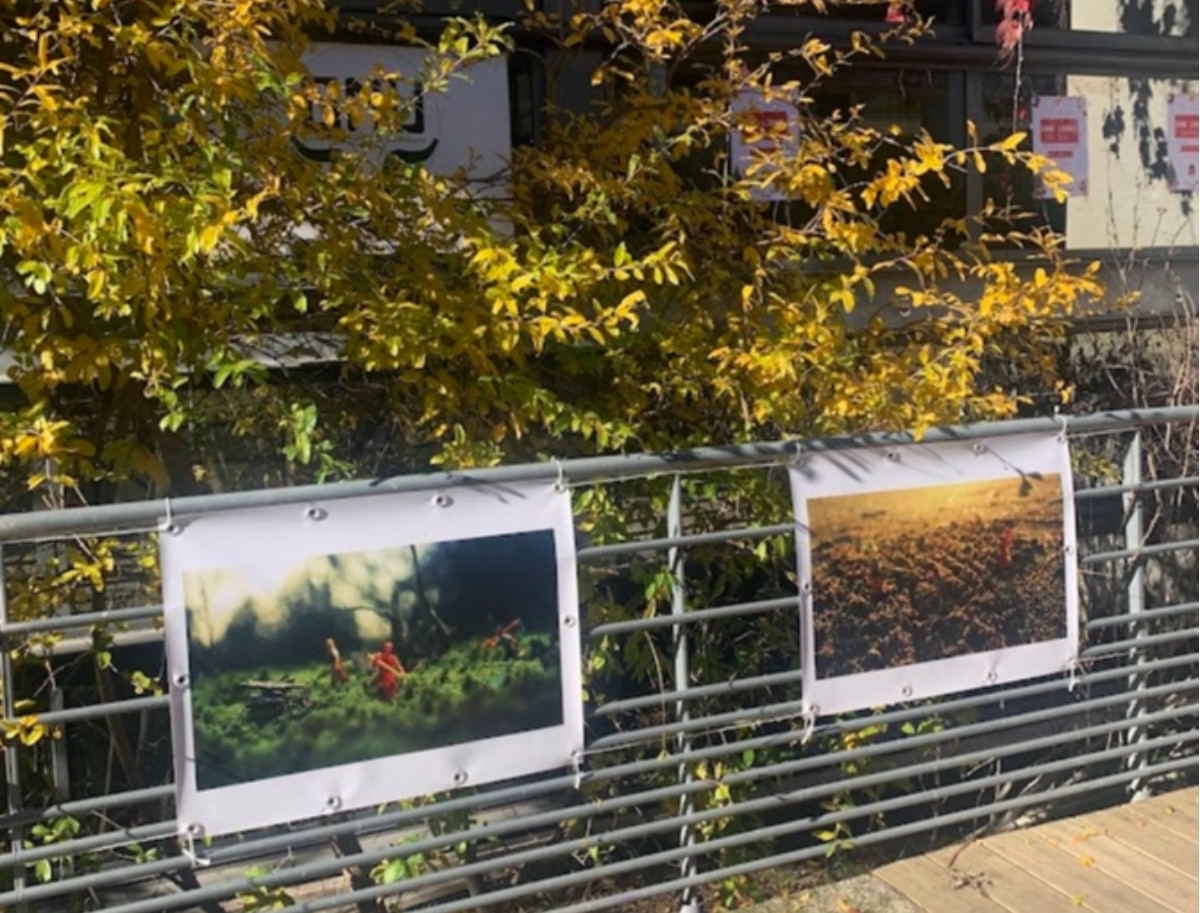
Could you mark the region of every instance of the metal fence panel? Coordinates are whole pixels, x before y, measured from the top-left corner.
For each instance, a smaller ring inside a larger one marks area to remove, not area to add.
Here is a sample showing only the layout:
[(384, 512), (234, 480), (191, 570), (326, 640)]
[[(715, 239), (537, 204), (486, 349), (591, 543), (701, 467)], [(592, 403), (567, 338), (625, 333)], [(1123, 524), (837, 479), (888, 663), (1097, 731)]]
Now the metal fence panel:
[[(631, 521), (616, 529), (579, 530), (586, 661), (609, 693), (590, 694), (588, 752), (581, 768), (213, 841), (191, 859), (177, 846), (164, 737), (168, 699), (114, 684), (96, 656), (158, 662), (162, 607), (113, 597), (99, 608), (70, 604), (51, 617), (12, 618), (0, 599), (7, 805), (0, 856), (0, 908), (154, 913), (195, 908), (215, 913), (271, 902), (285, 911), (423, 909), (444, 913), (518, 904), (585, 913), (672, 893), (683, 908), (695, 909), (703, 886), (721, 883), (733, 895), (751, 874), (904, 838), (951, 839), (1085, 802), (1115, 801), (1195, 781), (1198, 721), (1196, 454), (1169, 454), (1173, 475), (1144, 478), (1145, 452), (1161, 446), (1156, 429), (1197, 423), (1193, 406), (933, 429), (924, 441), (955, 440), (1066, 429), (1090, 460), (1077, 475), (1078, 504), (1112, 504), (1118, 524), (1080, 532), (1084, 598), (1082, 666), (1074, 682), (1048, 678), (826, 720), (806, 739), (800, 671), (785, 640), (798, 627), (798, 597), (780, 589), (794, 531), (780, 468), (800, 452), (912, 443), (904, 434), (702, 448), (678, 454), (643, 454), (182, 499), (172, 509), (191, 513), (488, 482), (564, 478), (584, 493), (627, 504)], [(105, 538), (146, 542), (170, 505), (148, 502), (0, 517), (7, 591), (53, 549)], [(57, 736), (22, 745), (19, 735), (31, 712)], [(753, 483), (761, 497), (722, 501), (728, 480)], [(603, 678), (601, 659), (617, 656), (625, 663), (623, 675)], [(746, 653), (734, 645), (746, 639), (775, 648)], [(736, 586), (711, 579), (734, 568)]]

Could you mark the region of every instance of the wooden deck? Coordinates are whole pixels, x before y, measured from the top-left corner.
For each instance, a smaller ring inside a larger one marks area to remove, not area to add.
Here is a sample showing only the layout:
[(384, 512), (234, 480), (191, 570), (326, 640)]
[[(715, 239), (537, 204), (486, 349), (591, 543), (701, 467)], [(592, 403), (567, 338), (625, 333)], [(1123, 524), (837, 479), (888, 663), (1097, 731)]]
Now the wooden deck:
[(1071, 913), (1195, 913), (1200, 903), (1200, 819), (1197, 788), (1191, 788), (1133, 804), (985, 838), (939, 852), (894, 863), (875, 871), (875, 875), (925, 913)]

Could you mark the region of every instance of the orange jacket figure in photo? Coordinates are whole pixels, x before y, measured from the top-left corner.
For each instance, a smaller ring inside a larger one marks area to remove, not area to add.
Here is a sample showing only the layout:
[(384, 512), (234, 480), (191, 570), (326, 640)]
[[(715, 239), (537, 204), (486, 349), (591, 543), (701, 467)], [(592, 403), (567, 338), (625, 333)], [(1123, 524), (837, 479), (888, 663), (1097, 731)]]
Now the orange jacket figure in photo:
[(375, 672), (375, 687), (381, 698), (391, 701), (395, 697), (397, 690), (397, 675), (404, 678), (407, 674), (398, 657), (394, 654), (392, 641), (384, 642), (381, 653), (373, 654), (371, 658), (371, 664)]
[(327, 638), (325, 644), (330, 657), (331, 666), (330, 667), (331, 682), (334, 686), (345, 684), (348, 680), (348, 675), (341, 658), (336, 643), (333, 638)]
[(1001, 534), (1000, 541), (999, 564), (1000, 568), (1006, 568), (1010, 567), (1013, 557), (1013, 547), (1014, 533), (1012, 528), (1007, 528)]

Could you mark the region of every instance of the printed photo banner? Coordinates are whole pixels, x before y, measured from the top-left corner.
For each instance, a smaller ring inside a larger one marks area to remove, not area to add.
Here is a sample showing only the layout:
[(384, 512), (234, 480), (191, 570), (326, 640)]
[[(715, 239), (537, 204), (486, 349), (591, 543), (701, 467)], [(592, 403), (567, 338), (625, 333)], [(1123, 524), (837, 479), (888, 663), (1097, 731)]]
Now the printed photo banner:
[(552, 484), (451, 487), (440, 493), (403, 493), (174, 518), (160, 537), (179, 831), (190, 838), (224, 834), (568, 767), (583, 749), (578, 597), (570, 494)]
[(1074, 504), (1068, 444), (1060, 434), (809, 454), (789, 471), (796, 513), (804, 698), (809, 714), (827, 715), (937, 696), (1068, 671), (1079, 653)]

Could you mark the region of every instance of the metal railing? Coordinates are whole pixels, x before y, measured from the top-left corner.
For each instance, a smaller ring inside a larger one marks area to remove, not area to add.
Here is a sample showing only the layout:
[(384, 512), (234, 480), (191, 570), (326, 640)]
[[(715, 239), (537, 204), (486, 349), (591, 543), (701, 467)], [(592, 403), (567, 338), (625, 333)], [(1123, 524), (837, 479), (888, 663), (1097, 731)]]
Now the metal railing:
[[(1142, 449), (1162, 445), (1148, 434), (1197, 422), (1195, 406), (933, 429), (925, 442), (1067, 429), (1081, 449), (1121, 475), (1077, 471), (1077, 501), (1114, 506), (1109, 527), (1080, 532), (1084, 580), (1082, 665), (1072, 686), (1057, 676), (821, 722), (810, 742), (802, 738), (800, 672), (789, 646), (741, 652), (735, 644), (752, 635), (768, 645), (797, 626), (799, 600), (770, 583), (767, 571), (794, 566), (786, 489), (778, 485), (778, 509), (740, 517), (737, 508), (701, 509), (705, 483), (767, 477), (799, 452), (912, 442), (905, 434), (703, 448), (676, 454), (644, 454), (181, 499), (173, 510), (191, 513), (488, 482), (565, 478), (580, 489), (621, 490), (643, 512), (656, 485), (666, 513), (580, 542), (580, 573), (596, 579), (584, 596), (585, 666), (607, 695), (590, 694), (588, 752), (581, 768), (369, 812), (301, 822), (210, 844), (198, 865), (176, 846), (169, 758), (160, 757), (168, 703), (164, 696), (91, 688), (89, 660), (101, 639), (107, 651), (155, 651), (161, 608), (140, 604), (12, 621), (0, 610), (4, 719), (10, 727), (29, 711), (61, 737), (5, 744), (7, 800), (0, 865), (0, 909), (66, 909), (67, 902), (111, 913), (240, 910), (248, 899), (277, 900), (288, 913), (421, 907), (443, 913), (507, 904), (585, 913), (669, 893), (694, 908), (702, 886), (720, 883), (733, 892), (752, 874), (905, 838), (945, 840), (1079, 802), (1111, 801), (1195, 781), (1198, 725), (1197, 517), (1162, 515), (1162, 504), (1196, 497), (1195, 454), (1174, 462), (1178, 475), (1144, 480)], [(161, 501), (0, 516), (6, 573), (41, 549), (87, 536), (134, 537), (149, 535), (168, 509)], [(132, 718), (151, 735), (135, 757), (139, 775), (113, 775), (115, 746)], [(743, 565), (737, 587), (712, 587), (707, 572), (732, 556)], [(669, 595), (659, 603), (639, 596), (646, 574), (664, 574)], [(716, 648), (735, 656), (734, 674), (709, 679)], [(624, 655), (622, 672), (606, 678), (594, 658)], [(390, 882), (375, 867), (399, 857), (412, 863)], [(23, 644), (49, 634), (64, 639), (41, 641), (17, 663)], [(107, 758), (107, 772), (87, 768), (97, 757)]]

